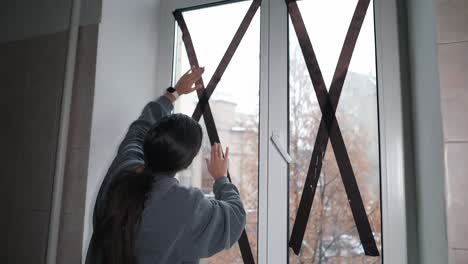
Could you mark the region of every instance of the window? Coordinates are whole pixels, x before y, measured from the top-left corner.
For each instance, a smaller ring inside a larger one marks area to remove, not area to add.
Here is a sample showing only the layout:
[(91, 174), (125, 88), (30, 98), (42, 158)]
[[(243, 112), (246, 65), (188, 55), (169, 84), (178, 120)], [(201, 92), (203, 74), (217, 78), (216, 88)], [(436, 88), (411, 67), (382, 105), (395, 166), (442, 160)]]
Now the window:
[[(259, 17), (257, 12), (216, 89), (210, 99), (210, 106), (222, 146), (230, 146), (230, 159), (229, 170), (233, 183), (238, 187), (247, 215), (247, 223), (246, 230), (252, 252), (256, 258), (257, 251), (258, 199), (258, 162), (259, 158), (258, 147), (259, 97), (259, 50), (260, 46)], [(183, 16), (189, 30), (200, 65), (205, 66), (204, 83), (207, 85), (239, 26), (250, 5), (250, 1), (227, 4), (182, 11)], [(201, 124), (204, 129), (204, 136), (202, 149), (189, 169), (179, 173), (178, 177), (182, 185), (200, 187), (208, 196), (213, 197), (212, 188), (213, 181), (206, 168), (204, 158), (209, 157), (210, 145), (203, 119)], [(175, 40), (174, 73), (174, 81), (178, 79), (190, 66), (182, 38), (182, 33), (176, 23), (177, 32)], [(242, 257), (237, 243), (232, 249), (207, 259), (202, 263), (242, 263)], [(198, 101), (196, 93), (180, 97), (174, 110), (191, 116)]]
[[(360, 31), (343, 87), (336, 113), (336, 118), (340, 128), (364, 205), (378, 249), (381, 250), (380, 174), (377, 93), (374, 29), (372, 8), (369, 8)], [(332, 144), (328, 142), (300, 253), (296, 255), (290, 250), (289, 256), (290, 263), (381, 263), (381, 257), (370, 257), (365, 255), (350, 207)], [(290, 230), (294, 226), (297, 212), (301, 199), (304, 185), (322, 116), (322, 114), (294, 27), (290, 18), (289, 37), (289, 147), (294, 161), (289, 168), (289, 216)], [(358, 1), (301, 1), (296, 3), (300, 10), (320, 67), (325, 83), (329, 90), (345, 37)]]
[[(396, 7), (393, 1), (374, 0), (328, 1), (309, 0), (297, 1), (271, 0), (219, 1), (215, 0), (162, 0), (161, 7), (159, 58), (161, 66), (158, 72), (158, 80), (163, 88), (178, 79), (190, 66), (180, 27), (174, 20), (173, 11), (181, 12), (186, 23), (200, 65), (207, 67), (203, 79), (206, 88), (244, 17), (255, 1), (261, 4), (211, 97), (209, 103), (221, 144), (231, 148), (230, 172), (233, 183), (237, 185), (248, 214), (246, 232), (255, 263), (265, 264), (290, 263), (407, 263), (407, 247), (404, 166), (400, 69)], [(202, 151), (189, 169), (177, 175), (182, 185), (199, 187), (210, 197), (212, 183), (203, 160), (209, 153), (209, 139), (206, 129)], [(316, 185), (304, 184), (316, 143), (326, 142)], [(304, 54), (296, 30), (297, 23), (292, 20), (291, 12), (300, 12), (307, 34), (300, 34), (308, 37), (318, 63), (310, 68), (311, 53)], [(245, 263), (238, 246), (202, 261), (202, 263)], [(181, 96), (176, 105), (176, 111), (191, 115), (199, 101), (196, 94)], [(310, 214), (297, 216), (302, 197), (307, 190), (304, 186), (315, 186), (315, 196), (304, 196), (305, 200), (312, 201)], [(346, 40), (350, 22), (361, 16), (362, 27), (356, 27), (354, 20), (352, 33), (358, 32), (355, 45)], [(298, 218), (304, 223), (304, 237), (293, 235)], [(331, 132), (318, 132), (324, 111)], [(340, 55), (344, 41), (350, 67)], [(338, 60), (340, 72), (333, 82)], [(324, 82), (317, 81), (319, 68)], [(355, 17), (355, 10), (359, 4), (361, 12)], [(325, 88), (317, 96), (316, 87)], [(332, 108), (328, 108), (325, 101), (330, 100)], [(203, 117), (199, 122), (205, 127)]]

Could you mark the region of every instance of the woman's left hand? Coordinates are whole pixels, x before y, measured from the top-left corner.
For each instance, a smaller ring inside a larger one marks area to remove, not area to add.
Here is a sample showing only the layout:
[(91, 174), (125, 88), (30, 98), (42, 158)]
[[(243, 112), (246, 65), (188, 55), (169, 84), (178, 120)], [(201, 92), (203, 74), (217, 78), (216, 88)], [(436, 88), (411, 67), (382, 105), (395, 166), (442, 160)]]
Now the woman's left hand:
[(194, 85), (201, 77), (204, 71), (204, 67), (193, 67), (183, 75), (178, 81), (175, 87), (174, 87), (177, 92), (179, 95), (186, 94), (190, 93), (194, 91), (202, 88), (202, 84)]

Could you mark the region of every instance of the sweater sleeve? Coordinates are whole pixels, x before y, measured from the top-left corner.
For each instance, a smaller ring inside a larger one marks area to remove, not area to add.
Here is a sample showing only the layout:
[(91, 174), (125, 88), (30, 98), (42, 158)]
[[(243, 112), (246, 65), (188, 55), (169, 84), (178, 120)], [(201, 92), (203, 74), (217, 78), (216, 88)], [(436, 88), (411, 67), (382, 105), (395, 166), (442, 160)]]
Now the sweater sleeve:
[(223, 250), (232, 247), (239, 239), (246, 223), (246, 214), (237, 189), (232, 183), (230, 183), (227, 177), (222, 177), (214, 183), (213, 189), (216, 199), (206, 199), (200, 191), (201, 196), (192, 221), (189, 234), (188, 257), (192, 259), (202, 258), (211, 256)]
[(138, 119), (132, 122), (123, 140), (120, 144), (118, 148), (117, 154), (107, 172), (99, 191), (94, 210), (93, 224), (95, 224), (97, 213), (104, 197), (106, 197), (111, 181), (117, 174), (130, 166), (137, 166), (144, 163), (143, 145), (145, 136), (148, 130), (158, 121), (162, 118), (170, 114), (173, 109), (173, 105), (167, 97), (161, 96), (156, 100), (149, 103), (144, 107)]
[(134, 160), (143, 161), (143, 145), (145, 136), (148, 130), (158, 121), (162, 118), (170, 114), (173, 109), (173, 105), (167, 97), (161, 96), (155, 101), (148, 103), (143, 109), (141, 114), (138, 119), (131, 124), (126, 135), (123, 140), (118, 149), (117, 155), (115, 160), (120, 164), (128, 160)]

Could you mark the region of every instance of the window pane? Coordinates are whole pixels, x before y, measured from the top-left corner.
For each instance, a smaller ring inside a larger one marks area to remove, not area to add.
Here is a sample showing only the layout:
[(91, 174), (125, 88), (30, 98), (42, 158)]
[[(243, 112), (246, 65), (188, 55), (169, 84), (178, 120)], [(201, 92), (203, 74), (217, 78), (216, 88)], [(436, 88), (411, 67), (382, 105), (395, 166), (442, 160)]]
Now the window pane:
[[(378, 248), (381, 253), (380, 165), (379, 160), (377, 95), (373, 14), (371, 1), (355, 48), (336, 114), (371, 226)], [(356, 228), (333, 150), (329, 141), (324, 159), (321, 173), (315, 195), (300, 255), (296, 256), (292, 250), (289, 251), (289, 263), (381, 263), (381, 258), (365, 256)], [(289, 116), (290, 150), (294, 163), (290, 165), (289, 188), (289, 215), (290, 233), (294, 223), (319, 125), (322, 115), (293, 26), (290, 21), (289, 30)], [(327, 88), (330, 85), (338, 59), (357, 1), (346, 1), (334, 0), (322, 1), (310, 0), (297, 2), (318, 60)]]
[[(246, 230), (255, 259), (257, 255), (258, 168), (258, 128), (259, 106), (259, 64), (260, 30), (259, 11), (258, 11), (210, 100), (210, 104), (222, 146), (230, 146), (230, 172), (233, 182), (239, 189), (247, 214), (247, 223)], [(239, 26), (252, 1), (238, 2), (182, 12), (191, 35), (200, 66), (205, 66), (204, 83), (207, 85)], [(182, 172), (177, 175), (182, 185), (200, 187), (207, 196), (213, 197), (212, 190), (212, 180), (207, 171), (204, 158), (209, 157), (210, 149), (209, 140), (202, 120), (201, 123), (204, 130), (203, 147), (198, 156), (188, 170)], [(179, 28), (177, 27), (175, 46), (174, 81), (180, 77), (190, 67)], [(202, 260), (202, 263), (243, 263), (237, 242), (232, 248), (207, 259)], [(176, 102), (176, 111), (191, 115), (198, 101), (197, 96), (193, 94), (183, 96)]]

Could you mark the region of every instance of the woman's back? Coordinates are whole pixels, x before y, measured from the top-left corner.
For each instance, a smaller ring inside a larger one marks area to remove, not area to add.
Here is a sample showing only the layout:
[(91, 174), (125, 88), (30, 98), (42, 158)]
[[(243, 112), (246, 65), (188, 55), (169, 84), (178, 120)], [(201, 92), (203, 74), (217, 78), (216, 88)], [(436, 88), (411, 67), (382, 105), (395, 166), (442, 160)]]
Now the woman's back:
[(245, 225), (245, 214), (236, 189), (225, 177), (215, 182), (214, 191), (217, 197), (224, 200), (215, 200), (207, 199), (199, 189), (181, 187), (174, 177), (162, 177), (155, 183), (154, 190), (142, 217), (142, 222), (137, 234), (135, 246), (135, 252), (139, 264), (154, 263), (198, 263), (198, 258), (210, 256), (226, 248), (230, 248), (238, 239)]
[[(138, 226), (134, 229), (134, 241), (130, 242), (132, 255), (138, 264), (155, 263), (198, 263), (199, 258), (207, 257), (233, 245), (238, 240), (245, 225), (245, 213), (236, 187), (230, 183), (226, 177), (217, 177), (213, 187), (213, 191), (216, 199), (205, 198), (202, 192), (195, 188), (186, 188), (179, 185), (173, 174), (151, 173), (152, 185), (147, 196)], [(138, 120), (132, 123), (102, 184), (95, 204), (93, 225), (95, 230), (90, 243), (86, 260), (86, 264), (105, 263), (105, 252), (113, 252), (104, 246), (113, 243), (112, 239), (101, 239), (102, 235), (111, 221), (102, 221), (104, 214), (113, 215), (112, 198), (112, 185), (124, 174), (130, 174), (145, 163), (142, 146), (144, 137), (154, 123), (169, 114), (173, 107), (172, 103), (164, 96), (147, 105)], [(222, 155), (219, 149), (217, 154), (221, 159)], [(133, 173), (132, 177), (143, 177)], [(123, 238), (126, 233), (121, 231)], [(117, 226), (117, 230), (123, 227)]]

